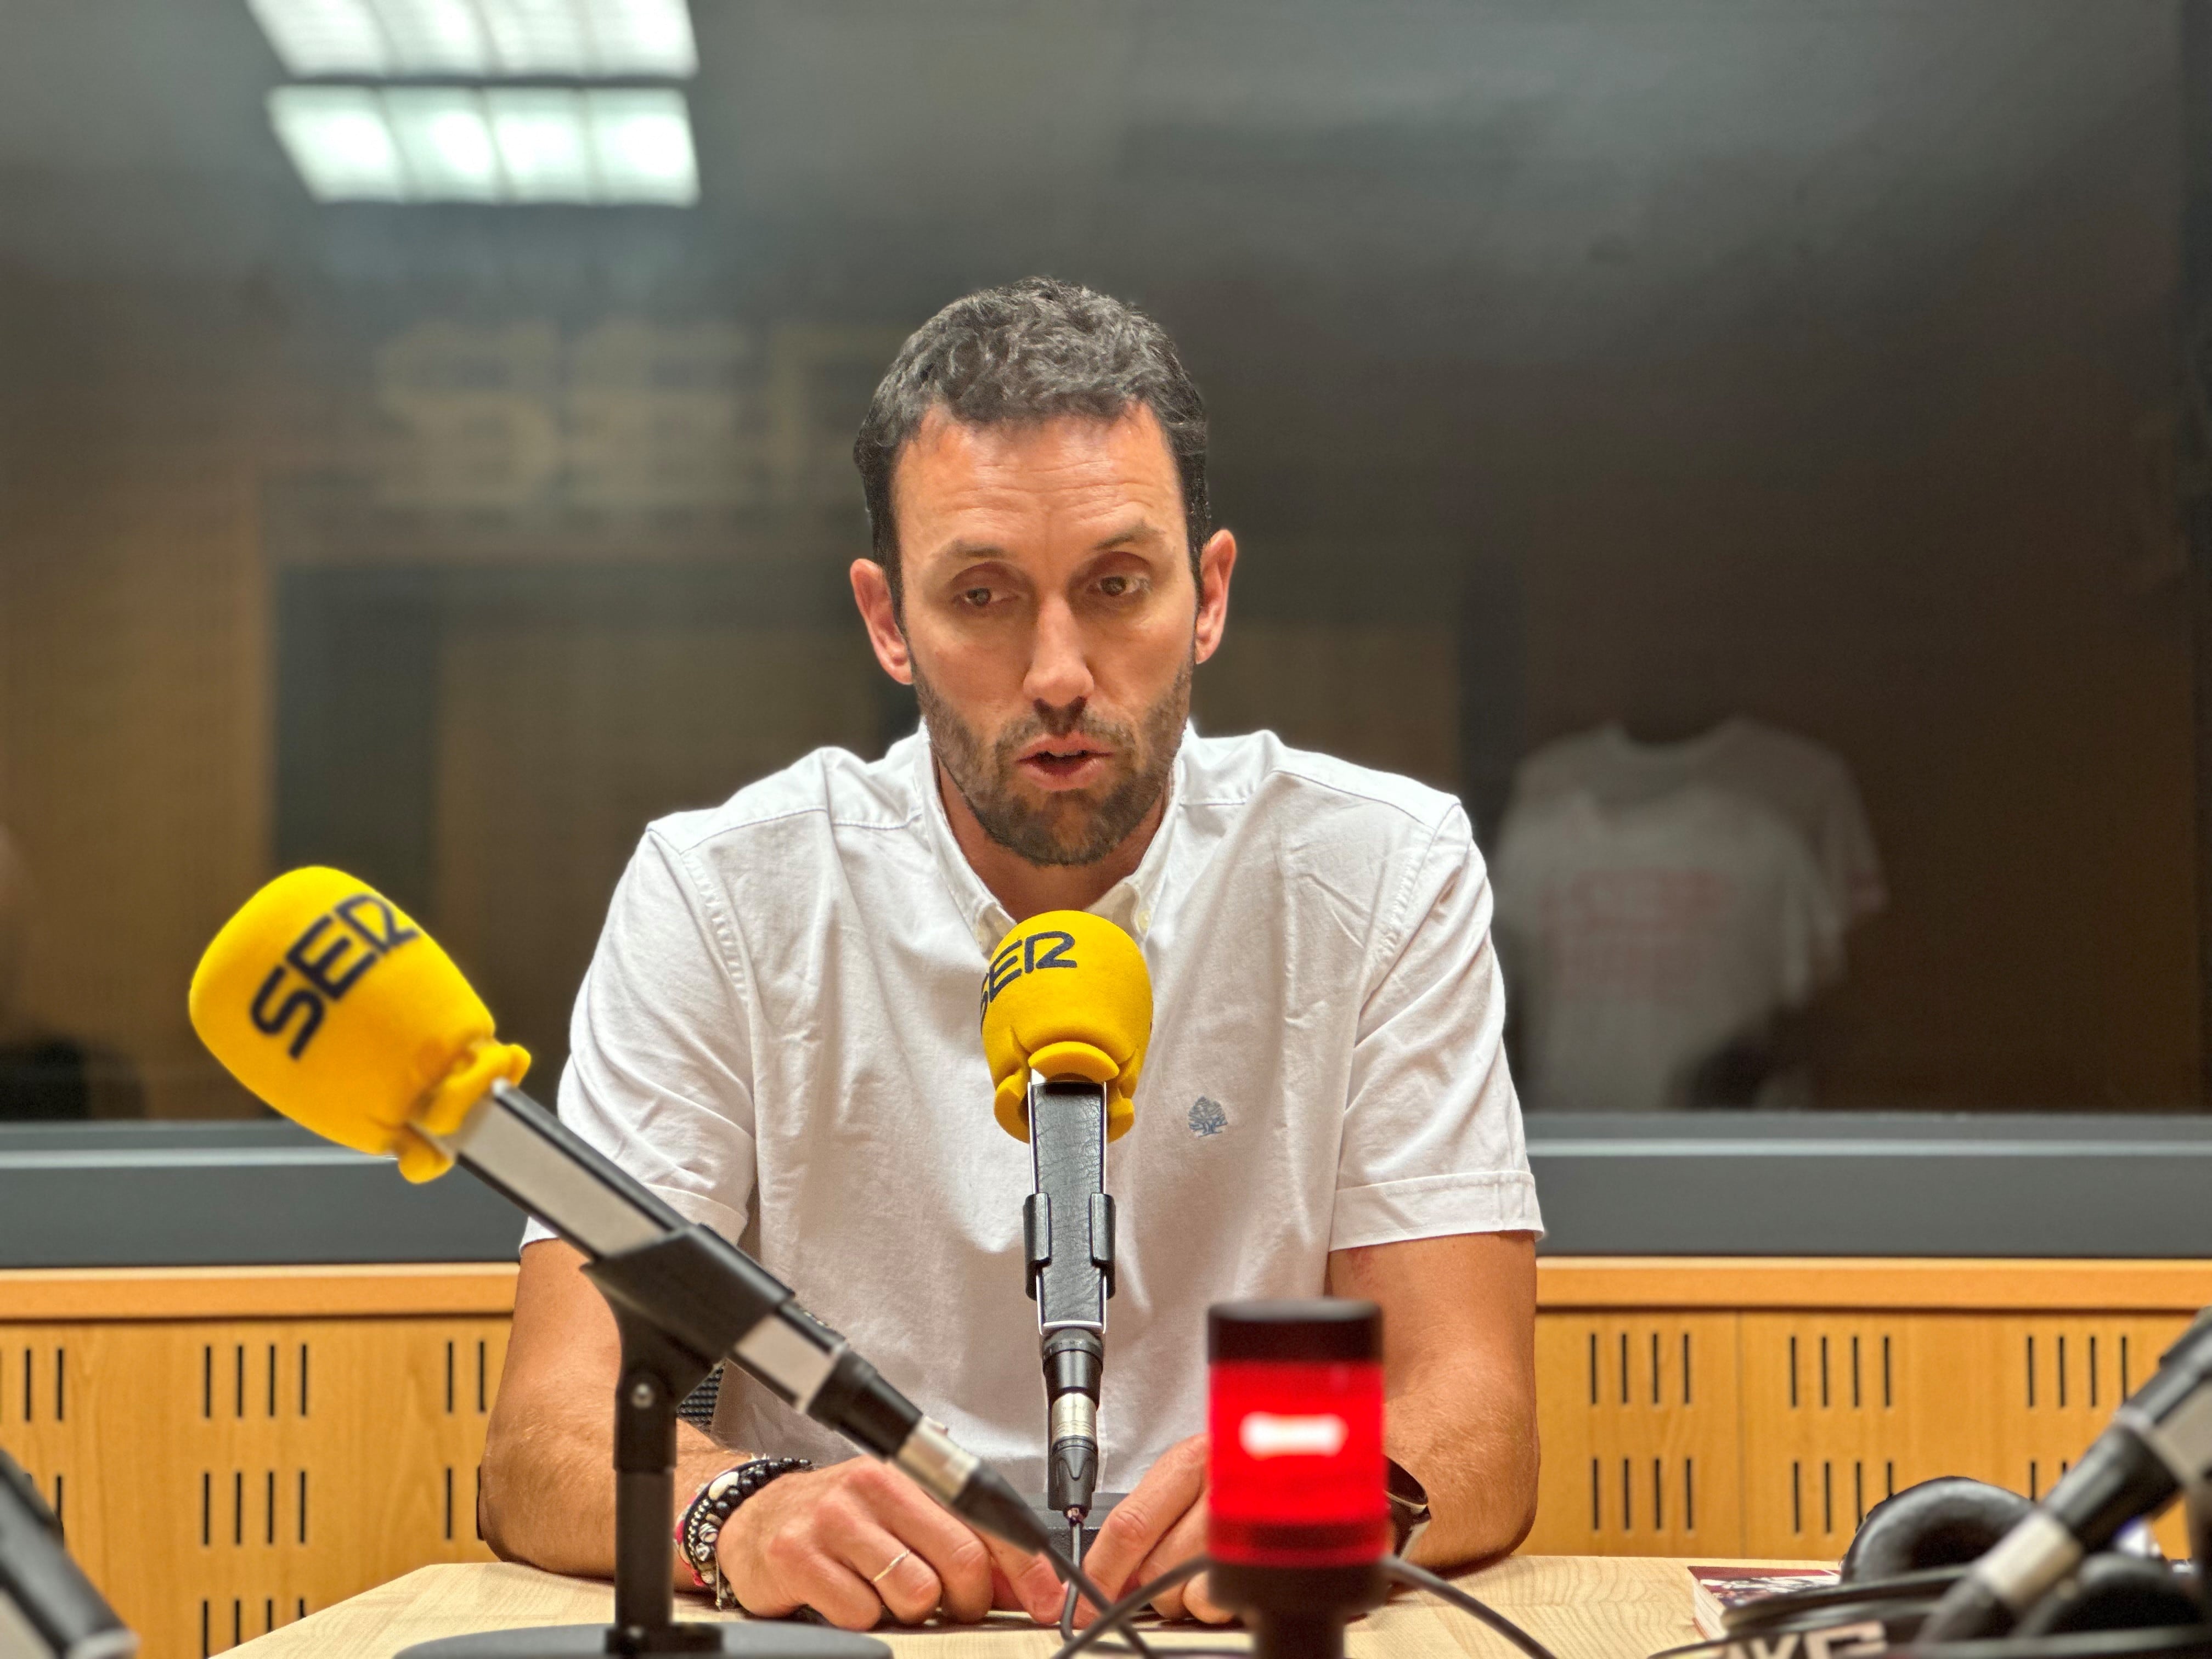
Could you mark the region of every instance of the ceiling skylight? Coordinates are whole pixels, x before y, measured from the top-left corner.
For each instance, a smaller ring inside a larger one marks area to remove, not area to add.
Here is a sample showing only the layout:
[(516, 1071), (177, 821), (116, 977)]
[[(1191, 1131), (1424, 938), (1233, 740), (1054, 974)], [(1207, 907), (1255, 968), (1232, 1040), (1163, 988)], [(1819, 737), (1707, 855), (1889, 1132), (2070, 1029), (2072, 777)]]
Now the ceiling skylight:
[(699, 193), (686, 100), (674, 89), (314, 86), (278, 87), (269, 94), (272, 126), (318, 201), (636, 204), (690, 206)]
[(696, 54), (686, 0), (248, 0), (287, 70), (295, 76), (608, 78), (612, 77), (688, 77), (696, 70)]

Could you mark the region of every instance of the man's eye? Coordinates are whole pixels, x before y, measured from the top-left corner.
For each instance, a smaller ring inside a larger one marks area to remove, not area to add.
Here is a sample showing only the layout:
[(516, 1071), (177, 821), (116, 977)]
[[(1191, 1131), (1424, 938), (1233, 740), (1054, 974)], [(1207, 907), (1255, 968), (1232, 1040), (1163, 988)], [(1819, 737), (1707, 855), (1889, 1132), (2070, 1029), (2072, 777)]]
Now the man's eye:
[(1131, 590), (1133, 584), (1129, 576), (1118, 574), (1107, 576), (1102, 580), (1099, 585), (1101, 592), (1109, 598), (1121, 597)]
[(963, 603), (973, 608), (979, 609), (987, 608), (992, 598), (992, 590), (986, 586), (978, 586), (964, 590), (960, 596)]

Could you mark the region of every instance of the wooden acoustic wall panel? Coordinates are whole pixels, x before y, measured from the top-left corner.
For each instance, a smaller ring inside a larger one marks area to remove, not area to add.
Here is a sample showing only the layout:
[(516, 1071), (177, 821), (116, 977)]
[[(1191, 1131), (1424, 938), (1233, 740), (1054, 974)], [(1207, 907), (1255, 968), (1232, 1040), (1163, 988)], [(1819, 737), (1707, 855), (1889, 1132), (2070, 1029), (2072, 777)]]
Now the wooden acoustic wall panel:
[(1940, 1367), (1924, 1364), (1899, 1318), (1879, 1313), (1747, 1314), (1741, 1320), (1744, 1443), (1753, 1450), (1745, 1471), (1745, 1548), (1750, 1552), (1793, 1547), (1800, 1557), (1840, 1556), (1867, 1510), (1898, 1489), (1930, 1474), (1954, 1472), (1948, 1449), (1928, 1466), (1919, 1454), (1929, 1431), (1925, 1395), (1942, 1392)]
[[(1551, 1261), (1540, 1266), (1536, 1357), (1544, 1467), (1530, 1552), (1793, 1557), (1839, 1553), (1862, 1512), (1890, 1491), (1936, 1474), (1963, 1473), (2039, 1493), (2077, 1456), (2212, 1290), (2212, 1268), (2202, 1263)], [(428, 1563), (489, 1559), (473, 1525), (477, 1467), (504, 1355), (514, 1267), (291, 1268), (0, 1273), (0, 1436), (61, 1510), (72, 1547), (146, 1642), (147, 1659), (193, 1659)], [(2179, 1522), (2170, 1516), (2160, 1536), (2178, 1552)]]
[(474, 1499), (485, 1423), (505, 1353), (506, 1321), (491, 1317), (0, 1325), (0, 1438), (57, 1503), (72, 1549), (157, 1659), (211, 1654), (426, 1563), (490, 1559), (475, 1529)]
[(1542, 1462), (1537, 1521), (1525, 1549), (1541, 1553), (1738, 1554), (1741, 1545), (1735, 1315), (1599, 1312), (1541, 1314), (1536, 1329)]
[[(1989, 1320), (1990, 1375), (1996, 1379), (2005, 1408), (1993, 1413), (1992, 1480), (2034, 1497), (2041, 1497), (2106, 1426), (2115, 1407), (2154, 1373), (2160, 1356), (2189, 1323), (2188, 1315), (2136, 1316), (2087, 1315), (2016, 1316)], [(2187, 1553), (2185, 1522), (2177, 1505), (2154, 1528), (2162, 1546), (2176, 1557)]]
[[(1942, 1474), (1970, 1475), (2039, 1497), (2101, 1430), (2126, 1390), (2140, 1384), (2186, 1319), (2178, 1316), (1828, 1311), (1741, 1315), (1743, 1438), (1747, 1449), (1744, 1550), (1752, 1555), (1840, 1555), (1868, 1508), (1898, 1489)], [(2180, 1548), (2178, 1516), (2160, 1528), (2169, 1548)]]

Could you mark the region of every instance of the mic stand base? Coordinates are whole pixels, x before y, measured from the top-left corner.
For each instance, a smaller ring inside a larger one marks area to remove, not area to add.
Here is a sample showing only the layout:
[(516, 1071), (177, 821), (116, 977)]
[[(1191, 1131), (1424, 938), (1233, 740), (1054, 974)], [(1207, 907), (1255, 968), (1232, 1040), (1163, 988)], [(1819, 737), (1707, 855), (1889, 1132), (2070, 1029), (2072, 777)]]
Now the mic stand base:
[(630, 1310), (621, 1292), (628, 1255), (648, 1268), (659, 1244), (594, 1260), (583, 1269), (607, 1297), (621, 1338), (621, 1370), (615, 1397), (616, 1543), (614, 1623), (607, 1626), (570, 1626), (486, 1632), (439, 1639), (405, 1649), (397, 1659), (675, 1659), (679, 1656), (732, 1655), (748, 1659), (891, 1659), (889, 1646), (872, 1638), (824, 1626), (769, 1620), (677, 1622), (674, 1614), (673, 1484), (678, 1405), (713, 1364)]
[[(615, 1627), (609, 1626), (568, 1626), (486, 1632), (423, 1643), (403, 1650), (397, 1659), (605, 1659), (619, 1655), (734, 1656), (736, 1659), (860, 1659), (863, 1653), (881, 1659), (891, 1650), (877, 1640), (831, 1628), (774, 1621), (713, 1623), (687, 1621), (672, 1627), (684, 1638), (685, 1646), (638, 1649), (614, 1646)], [(707, 1638), (703, 1645), (690, 1641), (693, 1632)]]

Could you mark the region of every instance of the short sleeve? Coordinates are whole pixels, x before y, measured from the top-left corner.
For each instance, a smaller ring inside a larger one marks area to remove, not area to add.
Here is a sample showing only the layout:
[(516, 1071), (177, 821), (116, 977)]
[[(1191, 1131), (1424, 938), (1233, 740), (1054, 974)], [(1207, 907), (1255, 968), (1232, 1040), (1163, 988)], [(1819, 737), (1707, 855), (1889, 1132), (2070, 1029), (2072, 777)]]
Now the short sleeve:
[(1820, 862), (1847, 927), (1885, 908), (1887, 899), (1886, 883), (1872, 830), (1859, 789), (1847, 769), (1838, 761), (1822, 807), (1818, 834)]
[[(724, 913), (711, 904), (677, 849), (649, 830), (617, 888), (599, 945), (578, 994), (570, 1027), (570, 1059), (557, 1096), (562, 1121), (691, 1219), (704, 1223), (734, 1242), (745, 1225), (756, 1177), (750, 1040), (733, 940)], [(526, 1245), (552, 1235), (534, 1218), (522, 1240)]]
[(1778, 887), (1776, 922), (1778, 931), (1776, 990), (1784, 1006), (1802, 1006), (1821, 990), (1841, 978), (1844, 969), (1844, 934), (1847, 923), (1826, 872), (1816, 866), (1797, 835), (1776, 821), (1774, 847)]
[(1546, 883), (1550, 879), (1557, 850), (1577, 802), (1588, 797), (1553, 794), (1530, 799), (1516, 795), (1502, 818), (1494, 853), (1485, 866), (1478, 851), (1474, 855), (1473, 876), (1480, 900), (1491, 906), (1486, 921), (1495, 935), (1510, 945), (1533, 946), (1543, 931)]
[(1465, 1233), (1542, 1230), (1517, 1102), (1503, 1044), (1504, 1000), (1490, 930), (1492, 902), (1486, 874), (1463, 811), (1453, 809), (1407, 878), (1393, 917), (1379, 935), (1381, 969), (1364, 1002), (1354, 1048), (1330, 1249)]

